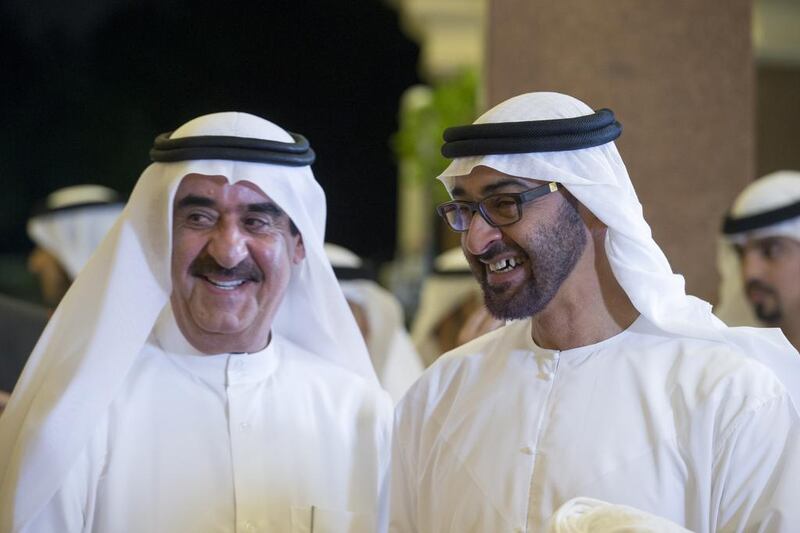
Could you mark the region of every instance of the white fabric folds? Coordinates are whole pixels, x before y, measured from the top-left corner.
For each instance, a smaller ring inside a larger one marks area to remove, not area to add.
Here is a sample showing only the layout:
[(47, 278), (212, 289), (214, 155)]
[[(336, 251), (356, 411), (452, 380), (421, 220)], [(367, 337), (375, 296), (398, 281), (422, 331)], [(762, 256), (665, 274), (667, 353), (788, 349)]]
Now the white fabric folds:
[(547, 533), (690, 533), (690, 531), (666, 519), (623, 505), (615, 505), (591, 498), (582, 498), (578, 497), (568, 501), (560, 507), (552, 517)]
[[(95, 427), (120, 389), (170, 295), (171, 224), (173, 195), (183, 177), (192, 173), (226, 176), (231, 182), (245, 180), (255, 184), (283, 208), (301, 232), (306, 252), (305, 260), (293, 268), (291, 280), (272, 326), (273, 331), (305, 350), (376, 383), (365, 346), (324, 253), (325, 198), (309, 167), (292, 167), (222, 160), (204, 160), (153, 164), (143, 172), (124, 211), (62, 301), (35, 348), (0, 423), (0, 531), (16, 530), (28, 522), (49, 501), (89, 440)], [(231, 136), (293, 142), (290, 134), (270, 122), (245, 113), (218, 113), (194, 119), (174, 132), (172, 138), (208, 135)]]
[[(722, 342), (735, 347), (747, 356), (755, 358), (770, 367), (782, 381), (792, 397), (795, 406), (800, 405), (800, 356), (778, 329), (730, 328), (712, 314), (710, 303), (686, 294), (683, 276), (673, 273), (667, 259), (652, 237), (651, 230), (643, 216), (642, 208), (615, 144), (611, 142), (600, 146), (574, 151), (475, 156), (455, 159), (439, 177), (448, 190), (452, 189), (454, 176), (467, 175), (476, 166), (484, 165), (513, 176), (544, 181), (556, 181), (563, 185), (608, 227), (605, 250), (615, 276), (637, 310), (662, 331), (678, 336)], [(542, 92), (524, 94), (510, 99), (489, 110), (476, 120), (475, 124), (567, 118), (592, 114), (593, 110), (581, 101), (563, 94)]]

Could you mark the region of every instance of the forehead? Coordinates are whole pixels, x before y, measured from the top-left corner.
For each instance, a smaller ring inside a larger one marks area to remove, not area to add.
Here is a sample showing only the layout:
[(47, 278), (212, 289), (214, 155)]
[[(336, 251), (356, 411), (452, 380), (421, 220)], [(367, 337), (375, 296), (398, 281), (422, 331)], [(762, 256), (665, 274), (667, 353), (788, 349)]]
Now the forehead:
[(507, 174), (493, 168), (486, 166), (481, 165), (474, 167), (468, 175), (453, 176), (453, 187), (451, 192), (454, 196), (459, 195), (480, 195), (486, 193), (501, 192), (505, 186), (510, 189), (521, 190), (532, 188), (545, 183), (545, 181), (515, 176)]
[(186, 197), (191, 196), (213, 200), (217, 204), (229, 206), (243, 204), (275, 203), (257, 185), (243, 180), (232, 183), (226, 176), (218, 175), (189, 174), (183, 178), (176, 192), (174, 201), (176, 205)]

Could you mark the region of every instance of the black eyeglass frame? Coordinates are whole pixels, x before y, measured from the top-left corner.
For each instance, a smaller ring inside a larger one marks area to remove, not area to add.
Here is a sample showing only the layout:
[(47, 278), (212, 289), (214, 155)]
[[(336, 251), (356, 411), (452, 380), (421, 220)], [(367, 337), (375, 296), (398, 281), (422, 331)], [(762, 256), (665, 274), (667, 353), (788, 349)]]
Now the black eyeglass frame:
[[(451, 206), (465, 207), (469, 209), (471, 215), (470, 220), (477, 211), (488, 224), (493, 227), (501, 227), (510, 225), (519, 221), (522, 216), (522, 204), (527, 203), (559, 189), (558, 182), (549, 182), (522, 192), (516, 193), (501, 193), (490, 195), (477, 202), (471, 202), (459, 200), (454, 200), (440, 204), (436, 209), (438, 214), (445, 222), (451, 230), (460, 233), (466, 232), (469, 228), (469, 224), (463, 229), (455, 229), (446, 216)], [(485, 201), (502, 196), (512, 198), (516, 204), (517, 217), (512, 221), (501, 223), (494, 222), (485, 208)]]

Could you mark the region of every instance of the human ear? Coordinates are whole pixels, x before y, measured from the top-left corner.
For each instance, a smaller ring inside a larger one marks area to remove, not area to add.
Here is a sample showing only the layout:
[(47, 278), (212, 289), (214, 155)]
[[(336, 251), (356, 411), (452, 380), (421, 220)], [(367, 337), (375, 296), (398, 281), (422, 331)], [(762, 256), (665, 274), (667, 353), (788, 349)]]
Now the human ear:
[(299, 234), (295, 237), (296, 241), (292, 258), (292, 263), (296, 265), (300, 263), (304, 259), (306, 254), (304, 245), (302, 235)]

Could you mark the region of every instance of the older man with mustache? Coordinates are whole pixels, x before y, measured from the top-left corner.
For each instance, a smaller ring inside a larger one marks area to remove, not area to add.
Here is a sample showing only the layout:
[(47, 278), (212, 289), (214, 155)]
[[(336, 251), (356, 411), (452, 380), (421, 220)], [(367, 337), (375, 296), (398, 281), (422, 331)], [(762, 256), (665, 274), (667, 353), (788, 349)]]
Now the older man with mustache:
[(381, 528), (384, 483), (388, 472), (391, 401), (379, 386), (358, 329), (323, 250), (326, 198), (309, 168), (315, 157), (306, 139), (247, 113), (219, 113), (200, 117), (156, 139), (151, 155), (153, 163), (143, 172), (121, 217), (62, 301), (31, 356), (0, 424), (0, 532), (106, 532), (331, 531), (371, 533)]

